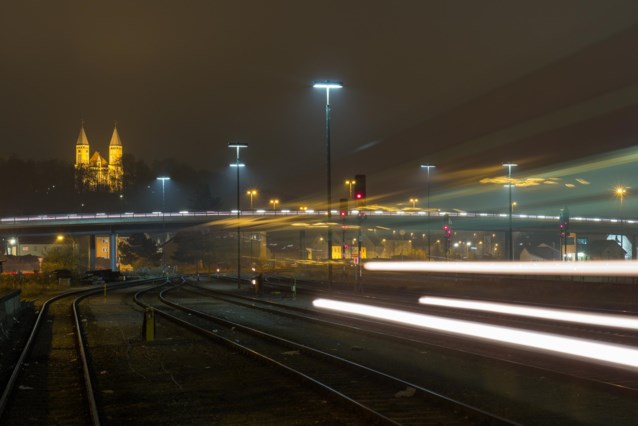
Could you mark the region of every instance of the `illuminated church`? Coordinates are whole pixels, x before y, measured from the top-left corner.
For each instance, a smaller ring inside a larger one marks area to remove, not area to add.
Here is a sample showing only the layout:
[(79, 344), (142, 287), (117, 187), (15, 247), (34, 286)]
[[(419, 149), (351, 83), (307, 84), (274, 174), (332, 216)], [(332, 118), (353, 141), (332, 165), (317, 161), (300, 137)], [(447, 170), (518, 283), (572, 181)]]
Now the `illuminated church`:
[(75, 169), (76, 184), (78, 190), (89, 191), (97, 191), (101, 190), (114, 193), (122, 191), (123, 185), (123, 168), (122, 164), (123, 146), (115, 125), (109, 145), (109, 156), (108, 161), (96, 150), (90, 157), (90, 145), (82, 123), (81, 129), (76, 144)]

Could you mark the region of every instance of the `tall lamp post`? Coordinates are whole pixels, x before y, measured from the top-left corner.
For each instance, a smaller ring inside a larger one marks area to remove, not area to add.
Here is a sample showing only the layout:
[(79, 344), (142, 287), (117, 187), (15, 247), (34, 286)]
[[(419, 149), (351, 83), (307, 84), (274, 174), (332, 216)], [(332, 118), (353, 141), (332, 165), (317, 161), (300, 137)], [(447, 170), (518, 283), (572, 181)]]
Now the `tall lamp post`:
[[(71, 269), (75, 271), (77, 269), (76, 260), (76, 241), (74, 237), (70, 234), (68, 234), (69, 238), (71, 241)], [(56, 240), (57, 242), (62, 244), (64, 243), (66, 238), (64, 234), (60, 234), (56, 236)]]
[[(344, 86), (341, 82), (325, 80), (326, 81), (317, 81), (313, 83), (313, 88), (326, 89), (326, 153), (327, 175), (327, 199), (328, 221), (330, 221), (332, 216), (331, 209), (331, 161), (330, 138), (330, 111), (331, 113), (329, 98), (330, 89), (339, 89)], [(328, 252), (328, 260), (332, 260), (332, 231), (329, 225), (328, 230), (327, 238)], [(329, 282), (331, 285), (332, 277), (332, 270), (331, 263), (329, 263)]]
[(508, 207), (509, 211), (508, 218), (509, 223), (508, 226), (508, 260), (513, 261), (513, 246), (512, 223), (513, 204), (512, 201), (512, 186), (511, 171), (512, 167), (516, 167), (517, 164), (510, 162), (504, 163), (501, 165), (508, 168), (508, 185), (509, 198)]
[(165, 182), (168, 180), (170, 180), (170, 177), (162, 176), (161, 177), (157, 177), (156, 180), (161, 181), (162, 185), (162, 212), (164, 215), (165, 205)]
[[(164, 217), (165, 219), (165, 182), (172, 178), (165, 176), (161, 176), (156, 178), (156, 180), (161, 181), (162, 185), (162, 233), (164, 234), (165, 222)], [(163, 273), (166, 267), (165, 256), (165, 245), (167, 241), (167, 236), (163, 234), (164, 242), (162, 245), (162, 267)], [(168, 282), (168, 274), (166, 278)]]
[(277, 199), (271, 199), (269, 203), (272, 205), (273, 211), (276, 215), (276, 212), (277, 204), (279, 204), (279, 200)]
[(229, 143), (227, 147), (236, 150), (236, 162), (229, 165), (236, 168), (236, 197), (237, 219), (237, 288), (241, 289), (241, 278), (240, 274), (241, 270), (241, 259), (240, 254), (241, 250), (240, 247), (241, 243), (240, 236), (241, 228), (240, 223), (240, 217), (241, 213), (240, 208), (240, 168), (246, 165), (240, 162), (240, 149), (249, 147), (247, 144)]
[(412, 208), (415, 208), (416, 203), (419, 201), (417, 198), (411, 198), (410, 197), (409, 202), (412, 203)]
[(247, 191), (247, 194), (250, 198), (250, 209), (253, 210), (253, 197), (257, 195), (257, 190), (253, 189)]
[(430, 229), (429, 224), (430, 214), (430, 169), (437, 167), (434, 165), (427, 164), (419, 166), (423, 169), (426, 169), (427, 172), (426, 183), (427, 213), (428, 217), (427, 226), (428, 252), (427, 257), (428, 255), (428, 261), (431, 260), (430, 246)]
[(627, 191), (627, 187), (622, 186), (618, 186), (615, 188), (615, 192), (616, 196), (620, 198), (620, 213), (621, 235), (621, 249), (625, 250), (624, 249), (623, 245), (624, 243), (624, 231), (623, 210), (623, 206), (624, 196), (626, 195)]
[(352, 186), (356, 184), (356, 180), (352, 179), (347, 179), (349, 180), (345, 180), (345, 184), (349, 186), (349, 199), (352, 199)]

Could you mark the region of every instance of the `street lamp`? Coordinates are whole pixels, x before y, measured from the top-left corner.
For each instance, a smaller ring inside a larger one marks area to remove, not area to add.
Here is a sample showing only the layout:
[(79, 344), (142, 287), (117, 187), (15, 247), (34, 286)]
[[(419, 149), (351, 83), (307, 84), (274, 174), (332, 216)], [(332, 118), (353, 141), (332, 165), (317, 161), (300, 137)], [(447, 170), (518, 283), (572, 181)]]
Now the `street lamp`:
[(502, 166), (508, 168), (508, 182), (507, 186), (509, 190), (509, 201), (508, 205), (509, 209), (509, 220), (508, 243), (508, 258), (510, 261), (513, 260), (513, 246), (512, 223), (512, 214), (513, 210), (512, 197), (512, 186), (511, 171), (512, 167), (516, 167), (517, 164), (509, 162), (507, 163), (503, 163)]
[(253, 210), (253, 197), (257, 195), (257, 190), (253, 189), (247, 191), (247, 194), (250, 198), (250, 209)]
[(411, 198), (410, 197), (409, 202), (412, 203), (412, 208), (415, 208), (415, 204), (419, 201), (417, 198)]
[[(155, 179), (161, 181), (162, 185), (162, 233), (164, 234), (165, 222), (165, 182), (172, 178), (165, 176), (160, 176)], [(165, 272), (166, 265), (165, 258), (165, 245), (168, 239), (167, 235), (163, 235), (164, 241), (162, 245), (162, 272)], [(168, 274), (166, 279), (168, 282)]]
[(621, 199), (620, 200), (620, 212), (621, 234), (621, 249), (625, 250), (624, 249), (623, 247), (624, 239), (624, 231), (623, 212), (623, 208), (624, 196), (626, 195), (627, 191), (627, 187), (621, 186), (617, 186), (614, 191), (616, 196)]
[(352, 199), (352, 186), (356, 184), (356, 181), (353, 179), (347, 179), (349, 180), (345, 180), (345, 184), (349, 186), (349, 199)]
[[(313, 88), (326, 89), (326, 153), (327, 175), (327, 199), (328, 221), (330, 221), (332, 216), (331, 209), (331, 162), (330, 139), (330, 106), (329, 97), (330, 89), (339, 89), (344, 86), (341, 82), (325, 80), (326, 81), (317, 81), (313, 83)], [(332, 231), (330, 227), (328, 227), (328, 242), (327, 240), (328, 248), (328, 259), (332, 261)], [(331, 266), (329, 266), (329, 281), (331, 282), (332, 279), (331, 274)]]
[(240, 154), (240, 149), (249, 147), (247, 144), (229, 143), (227, 147), (236, 150), (236, 162), (229, 165), (236, 168), (236, 187), (237, 221), (237, 288), (240, 289), (241, 287), (241, 278), (240, 274), (241, 268), (240, 245), (241, 241), (240, 236), (241, 229), (240, 224), (240, 174), (239, 172), (241, 167), (245, 167), (245, 164), (239, 162)]
[(429, 227), (430, 205), (430, 169), (435, 168), (435, 165), (425, 164), (427, 165), (421, 165), (420, 167), (427, 170), (426, 187), (427, 209), (428, 221), (427, 221), (428, 247), (428, 260), (431, 260), (430, 249), (430, 231)]
[[(71, 269), (75, 270), (76, 268), (75, 262), (76, 252), (76, 241), (74, 237), (70, 235), (69, 236), (69, 237), (71, 241), (71, 263), (72, 265)], [(59, 243), (63, 244), (66, 238), (64, 234), (60, 234), (56, 236), (56, 241)]]
[(277, 199), (271, 199), (269, 203), (272, 205), (273, 209), (273, 210), (276, 214), (276, 207), (278, 203), (279, 205), (279, 200)]
[(162, 185), (162, 212), (164, 212), (165, 208), (165, 183), (166, 181), (171, 179), (170, 177), (162, 176), (163, 177), (158, 177), (155, 179), (161, 181)]

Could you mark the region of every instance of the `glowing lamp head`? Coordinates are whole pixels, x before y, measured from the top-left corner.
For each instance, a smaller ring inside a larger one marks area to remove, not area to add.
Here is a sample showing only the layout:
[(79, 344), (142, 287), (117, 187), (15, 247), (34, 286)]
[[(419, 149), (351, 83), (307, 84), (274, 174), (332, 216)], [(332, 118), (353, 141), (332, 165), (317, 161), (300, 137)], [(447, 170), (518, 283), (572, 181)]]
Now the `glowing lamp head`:
[(228, 148), (233, 148), (237, 149), (246, 148), (248, 147), (248, 145), (243, 143), (228, 143)]
[(342, 82), (325, 80), (323, 81), (315, 81), (313, 84), (313, 88), (328, 89), (338, 89), (343, 88), (343, 86)]

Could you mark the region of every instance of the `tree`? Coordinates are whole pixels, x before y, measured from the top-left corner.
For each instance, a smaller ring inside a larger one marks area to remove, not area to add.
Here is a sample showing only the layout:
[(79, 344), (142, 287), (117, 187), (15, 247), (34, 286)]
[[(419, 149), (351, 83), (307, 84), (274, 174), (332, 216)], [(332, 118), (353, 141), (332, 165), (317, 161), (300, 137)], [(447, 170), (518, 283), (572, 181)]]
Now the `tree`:
[(73, 248), (69, 246), (57, 246), (48, 249), (42, 261), (42, 272), (47, 273), (57, 270), (64, 269), (72, 271), (77, 271), (78, 267), (78, 260), (76, 256), (74, 256)]
[(121, 241), (118, 246), (121, 262), (124, 264), (130, 264), (135, 268), (144, 267), (159, 266), (162, 256), (155, 241), (150, 238), (145, 234), (133, 234), (125, 240)]

